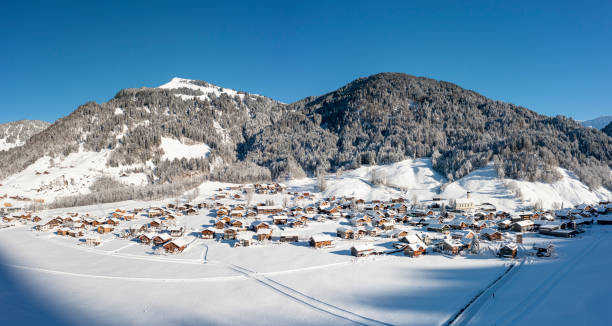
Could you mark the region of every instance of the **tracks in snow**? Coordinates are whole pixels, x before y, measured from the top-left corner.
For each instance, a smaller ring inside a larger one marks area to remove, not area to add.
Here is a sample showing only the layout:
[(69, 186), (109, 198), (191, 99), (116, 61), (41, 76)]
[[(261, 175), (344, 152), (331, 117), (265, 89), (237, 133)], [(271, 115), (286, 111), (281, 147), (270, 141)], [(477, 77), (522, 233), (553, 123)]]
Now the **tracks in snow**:
[(480, 308), (490, 300), (494, 292), (507, 282), (519, 269), (525, 263), (525, 257), (519, 264), (514, 263), (509, 267), (483, 290), (480, 292), (459, 311), (443, 324), (444, 326), (459, 325), (467, 325), (475, 314), (479, 311)]
[(249, 279), (241, 275), (233, 276), (223, 276), (200, 278), (178, 278), (174, 279), (170, 278), (158, 278), (136, 277), (132, 277), (112, 276), (89, 274), (68, 272), (52, 270), (41, 268), (18, 265), (6, 264), (5, 266), (25, 270), (48, 274), (96, 279), (115, 280), (135, 281), (142, 282), (153, 282), (158, 283), (162, 282), (175, 283), (202, 282), (215, 282), (220, 281), (243, 280)]
[(228, 267), (238, 272), (287, 297), (315, 309), (341, 319), (360, 325), (392, 325), (387, 323), (363, 316), (331, 304), (327, 303), (282, 284), (269, 278), (264, 275), (233, 264), (224, 264)]
[(603, 239), (602, 235), (598, 234), (596, 238), (581, 251), (585, 254), (577, 254), (568, 261), (564, 262), (562, 267), (556, 270), (550, 275), (523, 300), (514, 307), (498, 318), (495, 324), (498, 325), (515, 325), (520, 324), (528, 309), (535, 309), (558, 283), (577, 266), (582, 262), (588, 254), (592, 254), (593, 250), (600, 245)]

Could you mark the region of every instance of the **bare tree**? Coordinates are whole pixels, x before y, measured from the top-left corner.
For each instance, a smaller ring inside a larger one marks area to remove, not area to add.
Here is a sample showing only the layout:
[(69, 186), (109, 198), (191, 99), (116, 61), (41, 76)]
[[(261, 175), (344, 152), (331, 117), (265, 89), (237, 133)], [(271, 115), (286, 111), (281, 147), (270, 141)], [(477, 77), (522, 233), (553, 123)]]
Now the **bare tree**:
[(317, 184), (320, 191), (321, 192), (323, 192), (327, 190), (327, 183), (324, 172), (323, 173), (322, 169), (317, 169)]

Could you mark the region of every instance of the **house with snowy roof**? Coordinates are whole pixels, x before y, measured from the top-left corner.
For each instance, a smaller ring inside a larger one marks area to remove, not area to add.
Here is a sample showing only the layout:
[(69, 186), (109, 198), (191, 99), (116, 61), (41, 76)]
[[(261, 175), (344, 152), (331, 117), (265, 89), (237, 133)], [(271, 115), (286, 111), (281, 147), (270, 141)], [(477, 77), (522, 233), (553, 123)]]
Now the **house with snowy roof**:
[(356, 257), (362, 257), (371, 255), (375, 253), (374, 248), (372, 245), (368, 244), (358, 244), (360, 245), (356, 245), (352, 246), (350, 250), (352, 255)]
[(163, 247), (167, 253), (179, 253), (183, 251), (188, 245), (189, 241), (183, 238), (176, 238), (178, 239), (173, 239), (170, 241), (164, 244)]
[(309, 241), (310, 245), (316, 248), (321, 248), (330, 247), (332, 246), (334, 242), (332, 238), (328, 235), (324, 234), (316, 234), (311, 236)]

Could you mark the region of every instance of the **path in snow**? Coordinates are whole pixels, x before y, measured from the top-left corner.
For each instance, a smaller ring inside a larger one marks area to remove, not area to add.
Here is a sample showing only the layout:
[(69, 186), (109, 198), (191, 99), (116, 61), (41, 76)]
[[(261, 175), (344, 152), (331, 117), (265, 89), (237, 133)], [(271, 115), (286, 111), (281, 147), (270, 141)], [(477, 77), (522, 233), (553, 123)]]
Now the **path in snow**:
[(603, 236), (599, 233), (596, 238), (582, 250), (583, 254), (577, 254), (568, 261), (565, 261), (560, 268), (556, 269), (548, 278), (537, 287), (532, 290), (525, 298), (514, 307), (498, 318), (494, 324), (497, 325), (514, 325), (521, 324), (521, 321), (524, 317), (527, 310), (533, 310), (548, 296), (552, 288), (559, 284), (564, 278), (590, 254), (592, 254), (594, 250), (602, 242)]
[(484, 290), (479, 293), (464, 307), (456, 314), (443, 324), (449, 326), (452, 325), (467, 325), (475, 314), (494, 297), (494, 293), (502, 286), (518, 271), (525, 261), (525, 257), (519, 264), (515, 262), (497, 278), (487, 286)]
[(325, 302), (305, 294), (271, 279), (262, 274), (247, 269), (234, 264), (226, 264), (226, 266), (258, 282), (263, 285), (268, 287), (296, 301), (315, 309), (329, 314), (335, 317), (352, 322), (359, 325), (392, 325), (387, 323), (363, 316)]

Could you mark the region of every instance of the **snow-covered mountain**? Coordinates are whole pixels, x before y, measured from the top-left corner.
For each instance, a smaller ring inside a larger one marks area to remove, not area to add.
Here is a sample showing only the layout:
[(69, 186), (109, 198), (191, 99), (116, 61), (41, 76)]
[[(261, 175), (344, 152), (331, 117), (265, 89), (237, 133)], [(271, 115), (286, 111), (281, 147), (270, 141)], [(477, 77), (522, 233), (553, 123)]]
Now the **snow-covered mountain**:
[(51, 124), (45, 121), (33, 120), (21, 120), (19, 121), (11, 122), (3, 124), (0, 124), (0, 151), (23, 145), (31, 136), (43, 130)]
[(494, 162), (496, 172), (504, 177), (531, 182), (544, 181), (548, 184), (564, 180), (566, 170), (594, 190), (609, 184), (612, 140), (599, 130), (584, 127), (571, 119), (543, 116), (524, 108), (490, 99), (447, 82), (395, 73), (383, 73), (356, 80), (333, 92), (287, 104), (259, 95), (246, 93), (200, 81), (176, 78), (159, 87), (120, 90), (110, 101), (101, 104), (89, 102), (29, 139), (24, 145), (5, 151), (0, 157), (0, 193), (47, 198), (85, 193), (101, 177), (112, 177), (120, 184), (141, 185), (176, 184), (193, 177), (231, 182), (247, 182), (291, 179), (320, 171), (352, 170), (355, 177), (346, 180), (355, 190), (364, 187), (359, 175), (372, 166), (385, 166), (417, 157), (427, 158), (418, 165), (399, 165), (397, 173), (389, 175), (389, 186), (397, 188), (421, 189), (423, 197), (440, 187), (440, 179), (457, 182)]
[(581, 120), (581, 124), (587, 127), (591, 127), (597, 129), (602, 129), (607, 125), (612, 122), (612, 115), (607, 115), (609, 116), (601, 116), (593, 119), (582, 121)]

